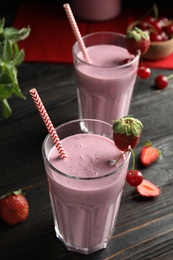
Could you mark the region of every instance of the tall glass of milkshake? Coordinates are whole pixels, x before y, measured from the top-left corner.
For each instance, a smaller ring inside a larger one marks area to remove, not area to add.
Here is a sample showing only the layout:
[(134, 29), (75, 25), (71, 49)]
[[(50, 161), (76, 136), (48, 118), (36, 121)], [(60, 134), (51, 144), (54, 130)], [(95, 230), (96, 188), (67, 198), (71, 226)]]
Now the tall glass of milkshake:
[[(67, 155), (67, 159), (62, 159), (59, 155), (50, 135), (47, 135), (43, 143), (42, 152), (45, 168), (47, 174), (49, 190), (54, 222), (56, 236), (61, 240), (67, 249), (73, 251), (85, 254), (89, 254), (106, 247), (109, 240), (114, 231), (119, 209), (120, 203), (129, 163), (130, 153), (123, 154), (115, 145), (110, 134), (113, 126), (109, 123), (93, 119), (85, 119), (83, 120), (77, 119), (58, 126), (56, 130)], [(111, 163), (120, 157), (117, 163)], [(84, 127), (86, 125), (89, 127)]]
[(96, 32), (82, 37), (92, 64), (89, 64), (85, 61), (78, 42), (75, 43), (72, 50), (73, 54), (75, 74), (75, 77), (77, 85), (77, 90), (79, 110), (79, 118), (91, 118), (105, 121), (112, 124), (112, 120), (118, 119), (129, 114), (129, 111), (135, 83), (140, 54), (134, 56), (127, 51), (125, 40), (125, 35), (114, 32)]

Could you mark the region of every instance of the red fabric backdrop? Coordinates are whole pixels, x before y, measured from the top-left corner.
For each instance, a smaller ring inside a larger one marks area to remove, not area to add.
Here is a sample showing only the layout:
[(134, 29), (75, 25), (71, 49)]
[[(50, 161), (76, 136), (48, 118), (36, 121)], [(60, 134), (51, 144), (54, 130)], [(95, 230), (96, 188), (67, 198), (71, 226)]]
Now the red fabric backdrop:
[[(19, 47), (24, 48), (25, 52), (25, 61), (30, 62), (45, 62), (68, 63), (72, 63), (72, 47), (75, 41), (75, 38), (63, 7), (57, 4), (45, 4), (23, 3), (19, 7), (13, 26), (18, 29), (25, 27), (30, 26), (31, 32), (28, 38), (24, 40), (19, 42)], [(124, 10), (120, 15), (112, 20), (103, 22), (87, 22), (76, 19), (80, 32), (82, 36), (89, 33), (97, 31), (116, 31), (122, 33), (126, 33), (127, 26), (133, 21), (140, 18), (140, 12), (129, 10)], [(158, 68), (173, 69), (173, 53), (170, 56), (164, 59), (157, 61), (144, 62), (149, 68)]]

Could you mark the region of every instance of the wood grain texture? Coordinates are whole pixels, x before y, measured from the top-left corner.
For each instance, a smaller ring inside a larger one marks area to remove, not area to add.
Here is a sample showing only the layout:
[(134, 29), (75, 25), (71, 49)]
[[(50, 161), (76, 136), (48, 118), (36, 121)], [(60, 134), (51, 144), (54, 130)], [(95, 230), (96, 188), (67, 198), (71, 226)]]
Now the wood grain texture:
[(172, 118), (173, 106), (173, 85), (170, 81), (169, 87), (162, 91), (157, 91), (154, 87), (154, 79), (156, 75), (162, 73), (169, 75), (172, 71), (166, 70), (153, 69), (151, 77), (146, 80), (137, 79), (130, 109), (130, 113), (141, 120), (145, 126), (139, 145), (134, 149), (138, 160), (139, 152), (145, 140), (151, 140), (162, 152), (162, 157), (154, 164), (147, 168), (143, 168), (138, 161), (136, 165), (143, 173), (146, 178), (152, 181), (161, 188), (162, 192), (160, 196), (154, 199), (145, 199), (137, 194), (134, 188), (126, 184), (124, 191), (115, 231), (108, 244), (107, 248), (87, 256), (67, 251), (59, 240), (55, 237), (46, 176), (42, 159), (41, 147), (47, 131), (29, 93), (30, 88), (36, 88), (47, 110), (52, 121), (55, 126), (67, 121), (78, 118), (78, 111), (76, 89), (72, 65), (67, 65), (42, 63), (23, 63), (19, 69), (19, 80), (22, 92), (26, 96), (26, 100), (22, 100), (13, 96), (9, 101), (14, 114), (8, 119), (0, 119), (0, 195), (13, 190), (20, 188), (25, 192), (30, 206), (29, 218), (24, 222), (11, 228), (0, 219), (0, 259), (4, 260), (31, 259), (54, 260), (81, 260), (85, 259), (100, 260), (145, 260), (149, 259), (158, 260), (169, 260), (173, 259), (173, 147), (173, 122)]

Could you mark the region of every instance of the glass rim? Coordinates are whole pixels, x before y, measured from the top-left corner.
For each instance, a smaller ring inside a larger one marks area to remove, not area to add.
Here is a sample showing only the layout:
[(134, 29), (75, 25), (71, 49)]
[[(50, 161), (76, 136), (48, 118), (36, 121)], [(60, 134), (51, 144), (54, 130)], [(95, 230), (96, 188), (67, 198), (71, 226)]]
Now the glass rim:
[[(49, 133), (48, 133), (44, 139), (42, 145), (42, 154), (44, 162), (46, 162), (48, 165), (54, 172), (63, 176), (70, 179), (81, 180), (94, 180), (106, 178), (115, 174), (122, 170), (130, 159), (130, 155), (131, 155), (130, 151), (128, 151), (124, 161), (118, 168), (114, 170), (109, 170), (111, 171), (101, 176), (89, 177), (80, 177), (72, 175), (70, 175), (61, 171), (60, 171), (51, 164), (48, 159), (46, 155), (45, 148), (46, 143), (48, 140), (49, 139), (51, 140), (53, 145), (52, 148), (54, 145), (52, 139)], [(56, 127), (55, 128), (56, 131), (61, 127), (68, 125), (72, 123), (78, 123), (87, 121), (101, 123), (106, 125), (112, 127), (112, 125), (104, 121), (95, 119), (76, 119), (63, 123)], [(122, 155), (124, 156), (123, 153), (122, 151)], [(67, 159), (63, 159), (61, 160), (65, 160)], [(53, 178), (52, 175), (51, 178)]]
[[(84, 60), (83, 60), (80, 58), (78, 56), (75, 50), (76, 50), (76, 49), (78, 45), (78, 41), (77, 41), (73, 44), (72, 51), (72, 52), (76, 59), (82, 63), (91, 67), (101, 68), (118, 69), (131, 66), (134, 63), (138, 60), (140, 56), (140, 52), (139, 52), (135, 55), (131, 55), (135, 57), (130, 61), (124, 64), (117, 66), (101, 66), (95, 65), (88, 63)], [(109, 34), (109, 35), (111, 34), (120, 36), (124, 38), (125, 38), (125, 34), (120, 33), (111, 31), (99, 31), (101, 32), (96, 32), (90, 33), (82, 37), (83, 41), (84, 40), (89, 37), (95, 35), (102, 34), (106, 34), (104, 35)]]

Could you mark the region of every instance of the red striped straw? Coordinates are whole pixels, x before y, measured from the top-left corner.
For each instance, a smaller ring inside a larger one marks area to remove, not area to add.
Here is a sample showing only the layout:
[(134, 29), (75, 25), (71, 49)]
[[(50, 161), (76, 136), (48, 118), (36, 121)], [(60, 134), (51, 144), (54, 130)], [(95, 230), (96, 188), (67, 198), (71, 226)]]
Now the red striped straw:
[(44, 106), (42, 102), (36, 89), (35, 90), (34, 88), (29, 91), (38, 110), (42, 118), (45, 125), (46, 125), (47, 129), (49, 132), (56, 147), (59, 153), (61, 158), (63, 159), (67, 158), (67, 154), (66, 154), (59, 138), (56, 131)]
[(63, 6), (65, 10), (71, 26), (74, 34), (77, 40), (84, 57), (85, 61), (90, 64), (91, 64), (91, 62), (86, 49), (84, 42), (82, 38), (76, 22), (74, 16), (72, 12), (69, 4), (67, 3), (63, 5)]

